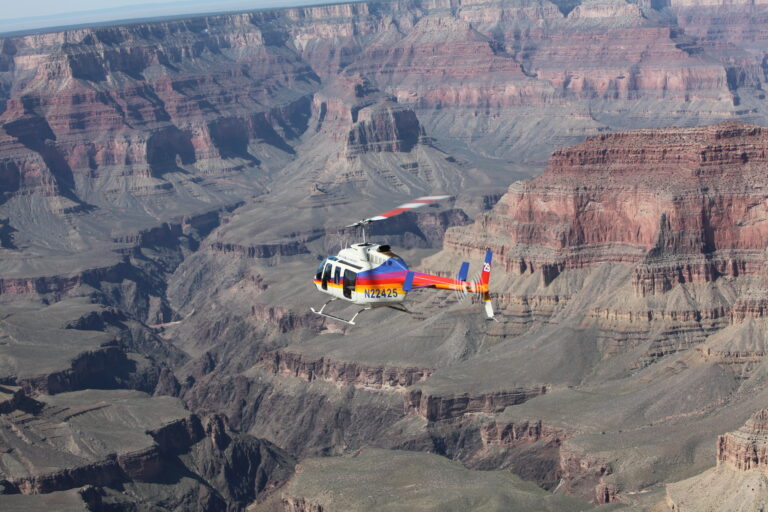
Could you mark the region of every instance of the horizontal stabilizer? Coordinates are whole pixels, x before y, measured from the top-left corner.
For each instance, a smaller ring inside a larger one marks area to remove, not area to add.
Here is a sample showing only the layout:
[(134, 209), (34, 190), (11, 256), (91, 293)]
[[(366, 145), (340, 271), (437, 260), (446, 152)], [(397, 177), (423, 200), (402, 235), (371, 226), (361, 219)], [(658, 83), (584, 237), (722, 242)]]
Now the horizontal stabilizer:
[(403, 290), (406, 294), (407, 293), (411, 291), (413, 286), (413, 282), (415, 275), (413, 271), (408, 271), (403, 285)]

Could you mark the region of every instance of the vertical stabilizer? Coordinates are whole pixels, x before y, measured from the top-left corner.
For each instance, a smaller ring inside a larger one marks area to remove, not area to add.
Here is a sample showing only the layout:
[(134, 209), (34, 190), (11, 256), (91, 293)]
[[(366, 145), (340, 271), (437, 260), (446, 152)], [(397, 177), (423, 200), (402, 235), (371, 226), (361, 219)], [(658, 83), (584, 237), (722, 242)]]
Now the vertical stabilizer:
[(492, 265), (492, 251), (487, 248), (480, 280), (481, 290), (482, 288), (486, 315), (488, 319), (494, 319), (494, 313), (489, 291), (490, 274)]
[(487, 249), (481, 275), (480, 284), (484, 286), (486, 290), (489, 283), (492, 263), (492, 251), (489, 249)]

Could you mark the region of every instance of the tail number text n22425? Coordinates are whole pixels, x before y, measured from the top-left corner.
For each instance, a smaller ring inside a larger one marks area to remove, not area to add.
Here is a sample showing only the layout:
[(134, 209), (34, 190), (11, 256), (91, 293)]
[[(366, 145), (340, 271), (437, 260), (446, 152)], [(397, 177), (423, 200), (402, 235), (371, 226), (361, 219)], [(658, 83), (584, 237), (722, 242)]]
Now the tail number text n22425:
[(398, 289), (365, 289), (364, 294), (365, 298), (394, 298), (398, 297)]

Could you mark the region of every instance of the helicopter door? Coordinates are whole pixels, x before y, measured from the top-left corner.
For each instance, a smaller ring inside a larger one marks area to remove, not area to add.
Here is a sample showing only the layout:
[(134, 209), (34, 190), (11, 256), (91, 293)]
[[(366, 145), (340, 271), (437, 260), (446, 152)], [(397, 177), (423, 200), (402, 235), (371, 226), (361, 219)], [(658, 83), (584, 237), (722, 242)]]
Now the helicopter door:
[(328, 286), (328, 282), (331, 278), (332, 269), (332, 265), (331, 263), (327, 263), (324, 270), (322, 277), (322, 281), (321, 286), (323, 290), (327, 290)]
[(343, 280), (343, 297), (351, 299), (352, 297), (352, 293), (355, 289), (356, 281), (356, 273), (350, 270), (345, 270)]

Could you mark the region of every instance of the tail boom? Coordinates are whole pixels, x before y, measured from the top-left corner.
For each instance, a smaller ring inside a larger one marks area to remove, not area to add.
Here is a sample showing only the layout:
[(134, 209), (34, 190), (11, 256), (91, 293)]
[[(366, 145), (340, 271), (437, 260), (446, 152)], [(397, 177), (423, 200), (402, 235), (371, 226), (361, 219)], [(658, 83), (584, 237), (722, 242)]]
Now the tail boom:
[(465, 276), (468, 270), (468, 264), (463, 264), (458, 277), (465, 277), (465, 279), (454, 279), (422, 273), (411, 273), (412, 277), (411, 284), (413, 289), (422, 288), (430, 288), (461, 291), (472, 293), (482, 294), (485, 305), (486, 316), (490, 319), (494, 319), (494, 313), (489, 291), (490, 274), (492, 263), (492, 253), (489, 248), (486, 252), (482, 273), (478, 282), (467, 281)]

